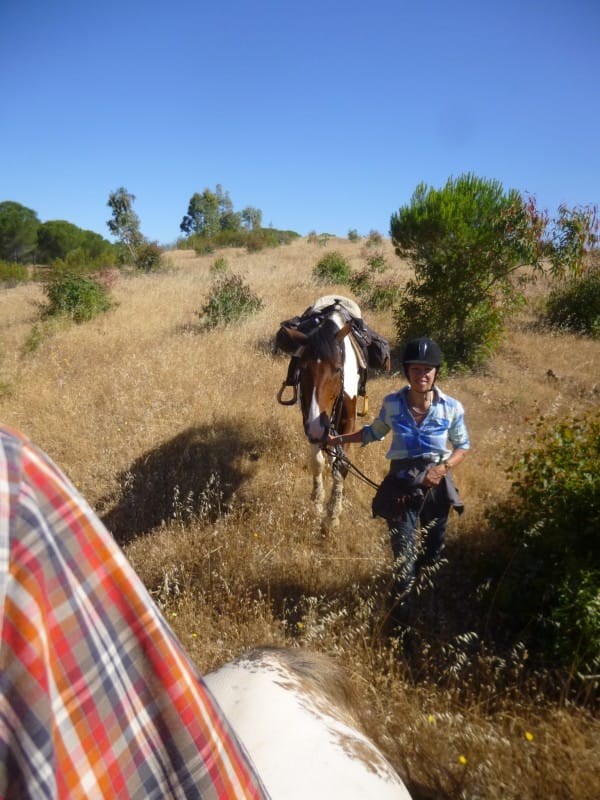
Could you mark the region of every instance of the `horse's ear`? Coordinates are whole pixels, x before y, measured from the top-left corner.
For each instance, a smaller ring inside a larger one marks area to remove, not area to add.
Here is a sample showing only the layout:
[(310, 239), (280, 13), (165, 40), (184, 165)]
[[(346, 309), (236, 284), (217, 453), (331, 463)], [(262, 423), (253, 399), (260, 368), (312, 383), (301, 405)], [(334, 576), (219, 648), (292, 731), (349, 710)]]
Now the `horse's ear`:
[(306, 344), (308, 340), (308, 335), (296, 328), (288, 327), (283, 326), (282, 329), (292, 342), (299, 346)]
[(281, 326), (276, 336), (275, 343), (275, 348), (281, 350), (289, 355), (293, 355), (298, 356), (308, 341), (308, 336), (296, 328), (285, 326)]
[(352, 324), (350, 320), (337, 332), (335, 337), (338, 342), (342, 341), (352, 330)]

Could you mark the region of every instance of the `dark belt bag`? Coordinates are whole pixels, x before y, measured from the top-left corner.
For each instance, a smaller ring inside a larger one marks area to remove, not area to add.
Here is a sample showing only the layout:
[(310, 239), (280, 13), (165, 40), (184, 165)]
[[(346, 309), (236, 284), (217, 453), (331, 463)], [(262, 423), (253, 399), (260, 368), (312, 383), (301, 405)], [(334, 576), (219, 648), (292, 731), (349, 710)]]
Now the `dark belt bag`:
[(407, 482), (393, 475), (387, 475), (379, 486), (375, 495), (372, 501), (372, 517), (381, 517), (387, 520), (401, 519), (406, 516), (406, 509), (410, 500), (410, 492), (407, 493)]

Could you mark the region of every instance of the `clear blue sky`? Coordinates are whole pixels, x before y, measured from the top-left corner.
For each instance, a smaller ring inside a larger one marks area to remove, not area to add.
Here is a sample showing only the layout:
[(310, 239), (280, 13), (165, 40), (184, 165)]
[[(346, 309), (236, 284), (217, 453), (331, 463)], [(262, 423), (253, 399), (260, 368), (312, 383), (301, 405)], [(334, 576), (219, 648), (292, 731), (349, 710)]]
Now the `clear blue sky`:
[(389, 232), (390, 215), (408, 202), (419, 181), (440, 188), (448, 178), (468, 171), (536, 196), (540, 206), (554, 214), (559, 206), (600, 203), (600, 2), (594, 0), (335, 0), (205, 2), (194, 0), (0, 0), (0, 201), (13, 200), (35, 210), (41, 220), (63, 219), (108, 237), (108, 193), (122, 186), (134, 195), (143, 234), (164, 244), (175, 241), (191, 195), (221, 183), (238, 211), (249, 205), (262, 209), (264, 224), (305, 234), (313, 230), (346, 236), (349, 230)]

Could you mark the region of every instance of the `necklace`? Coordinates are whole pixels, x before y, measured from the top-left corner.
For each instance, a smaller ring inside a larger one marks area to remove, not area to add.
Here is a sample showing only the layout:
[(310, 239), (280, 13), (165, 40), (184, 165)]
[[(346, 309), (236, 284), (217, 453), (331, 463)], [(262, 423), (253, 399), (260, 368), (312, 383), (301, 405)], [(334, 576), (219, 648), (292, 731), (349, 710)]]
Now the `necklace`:
[(411, 413), (416, 416), (424, 416), (428, 411), (431, 405), (431, 401), (428, 396), (428, 391), (424, 396), (423, 402), (425, 407), (416, 407), (412, 402), (409, 406)]

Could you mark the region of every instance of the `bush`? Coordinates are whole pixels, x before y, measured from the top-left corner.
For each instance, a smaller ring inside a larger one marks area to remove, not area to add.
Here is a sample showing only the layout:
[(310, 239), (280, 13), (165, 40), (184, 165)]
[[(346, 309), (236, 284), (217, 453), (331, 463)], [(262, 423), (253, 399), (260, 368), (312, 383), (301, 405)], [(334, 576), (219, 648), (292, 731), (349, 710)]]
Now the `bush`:
[(27, 282), (28, 278), (28, 272), (25, 266), (16, 262), (11, 262), (0, 259), (0, 283), (9, 287), (14, 286), (19, 283)]
[(211, 273), (216, 274), (220, 273), (227, 272), (229, 268), (229, 265), (227, 259), (223, 257), (217, 257), (211, 266), (210, 271)]
[(321, 258), (313, 270), (313, 276), (318, 283), (331, 283), (346, 284), (350, 282), (351, 270), (349, 262), (337, 251), (332, 251)]
[(202, 327), (210, 329), (219, 326), (233, 323), (260, 310), (263, 305), (262, 300), (249, 289), (240, 275), (236, 274), (218, 276), (214, 283), (208, 301), (203, 307), (199, 315)]
[(159, 270), (161, 266), (162, 254), (162, 250), (156, 242), (145, 241), (136, 247), (135, 262), (136, 268), (145, 272), (150, 272)]
[(355, 242), (360, 241), (360, 236), (357, 230), (355, 229), (350, 229), (348, 232), (347, 237), (349, 241)]
[[(522, 282), (550, 270), (556, 276), (577, 273), (588, 248), (596, 242), (594, 210), (559, 208), (559, 218), (551, 223), (546, 214), (538, 212), (534, 199), (525, 199), (516, 189), (505, 192), (499, 182), (467, 174), (449, 180), (443, 188), (436, 189), (420, 184), (414, 192), (410, 203), (391, 216), (390, 230), (397, 255), (411, 259), (415, 277), (407, 282), (396, 322), (397, 335), (400, 340), (425, 333), (438, 340), (450, 367), (475, 368), (483, 366), (500, 341), (506, 320), (523, 301)], [(550, 254), (548, 237), (552, 237), (552, 250)]]
[(117, 248), (111, 248), (111, 250), (97, 256), (90, 255), (89, 251), (81, 247), (69, 251), (64, 258), (56, 258), (52, 263), (52, 271), (56, 274), (60, 272), (89, 273), (105, 269), (115, 263), (117, 259)]
[(193, 234), (185, 239), (177, 242), (178, 247), (187, 248), (193, 248), (198, 255), (205, 255), (213, 253), (217, 248), (246, 247), (249, 252), (257, 252), (266, 247), (276, 247), (280, 245), (287, 244), (300, 236), (293, 231), (287, 231), (270, 228), (262, 228), (250, 231), (241, 228), (234, 230), (223, 230), (213, 235)]
[(55, 276), (45, 285), (44, 290), (48, 300), (48, 305), (44, 308), (43, 317), (67, 316), (77, 323), (87, 321), (111, 308), (112, 304), (107, 288), (93, 278), (70, 272), (65, 272)]
[(391, 281), (387, 281), (379, 283), (373, 281), (373, 272), (367, 268), (358, 272), (353, 273), (349, 280), (349, 284), (352, 290), (360, 301), (361, 306), (374, 310), (387, 310), (393, 308), (397, 303), (401, 295), (401, 289)]
[(366, 244), (367, 247), (374, 247), (379, 246), (383, 243), (383, 238), (380, 232), (376, 230), (371, 230), (369, 233)]
[(546, 657), (579, 671), (590, 670), (598, 672), (600, 665), (600, 549), (596, 538), (600, 529), (600, 421), (590, 418), (566, 420), (558, 424), (541, 419), (532, 435), (529, 445), (515, 460), (508, 473), (513, 479), (511, 497), (488, 514), (491, 526), (501, 537), (501, 554), (496, 553), (495, 609), (505, 627), (518, 635), (523, 636)]
[(368, 254), (366, 258), (368, 268), (372, 272), (376, 272), (381, 273), (385, 271), (387, 264), (383, 252), (379, 251)]
[(546, 307), (546, 320), (553, 327), (565, 329), (577, 333), (600, 338), (600, 265), (596, 264), (594, 268), (587, 271), (582, 277), (574, 278), (564, 285), (552, 291), (548, 299)]

